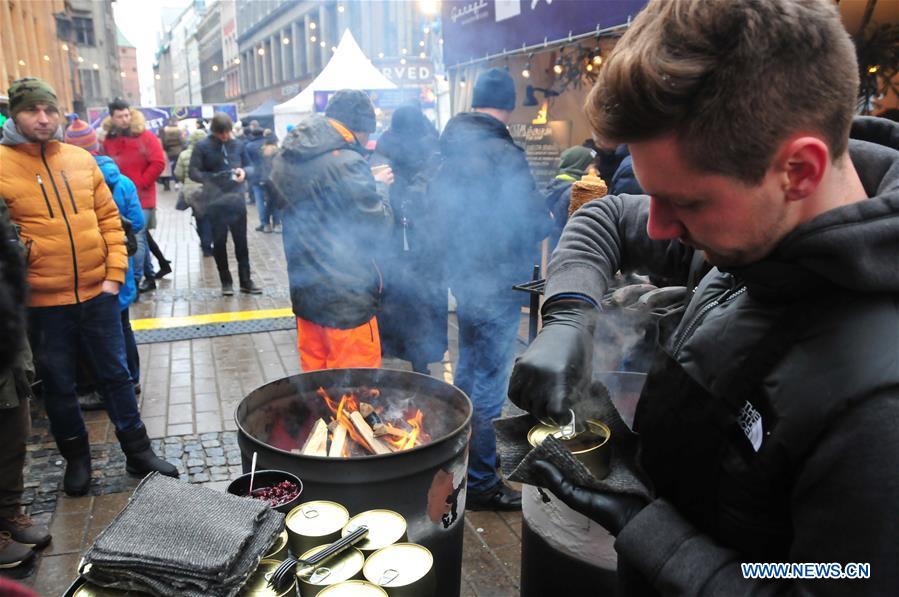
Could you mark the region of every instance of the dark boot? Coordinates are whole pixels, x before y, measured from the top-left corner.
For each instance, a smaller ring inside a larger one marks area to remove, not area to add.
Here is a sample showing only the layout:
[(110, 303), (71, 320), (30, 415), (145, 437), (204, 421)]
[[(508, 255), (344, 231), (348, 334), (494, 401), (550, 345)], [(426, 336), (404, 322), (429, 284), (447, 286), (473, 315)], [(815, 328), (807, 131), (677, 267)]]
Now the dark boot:
[(159, 261), (159, 268), (154, 277), (158, 280), (163, 278), (167, 275), (172, 272), (171, 262), (167, 260), (163, 259)]
[(61, 454), (66, 460), (66, 466), (63, 485), (65, 493), (70, 496), (81, 496), (86, 494), (89, 490), (91, 478), (91, 462), (90, 447), (88, 434), (77, 437), (56, 441)]
[(175, 466), (160, 458), (154, 453), (145, 426), (134, 429), (123, 431), (115, 431), (126, 458), (126, 469), (128, 473), (142, 476), (155, 471), (170, 477), (178, 478), (179, 474)]
[(0, 532), (4, 532), (9, 533), (13, 541), (17, 542), (26, 546), (38, 549), (44, 548), (50, 543), (52, 539), (47, 526), (35, 522), (28, 516), (20, 513), (12, 517), (6, 518), (0, 518)]

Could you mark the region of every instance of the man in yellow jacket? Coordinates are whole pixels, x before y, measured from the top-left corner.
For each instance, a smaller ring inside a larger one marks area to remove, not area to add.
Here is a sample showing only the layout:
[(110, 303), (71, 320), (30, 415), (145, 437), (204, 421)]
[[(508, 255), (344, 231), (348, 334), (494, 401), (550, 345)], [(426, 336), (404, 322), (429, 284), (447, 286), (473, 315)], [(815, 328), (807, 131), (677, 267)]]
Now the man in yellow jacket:
[(128, 370), (117, 297), (127, 271), (127, 254), (119, 212), (95, 160), (87, 151), (61, 142), (60, 114), (55, 91), (43, 80), (27, 77), (14, 81), (8, 91), (10, 116), (0, 140), (0, 194), (6, 203), (12, 220), (17, 225), (28, 256), (29, 321), (35, 359), (43, 384), (43, 395), (52, 433), (67, 462), (63, 488), (68, 495), (83, 495), (88, 491), (91, 477), (90, 444), (75, 392), (76, 353), (82, 340), (96, 371), (101, 395), (126, 457), (127, 472), (140, 475), (155, 471), (174, 477), (178, 476), (177, 468), (155, 456), (142, 421)]

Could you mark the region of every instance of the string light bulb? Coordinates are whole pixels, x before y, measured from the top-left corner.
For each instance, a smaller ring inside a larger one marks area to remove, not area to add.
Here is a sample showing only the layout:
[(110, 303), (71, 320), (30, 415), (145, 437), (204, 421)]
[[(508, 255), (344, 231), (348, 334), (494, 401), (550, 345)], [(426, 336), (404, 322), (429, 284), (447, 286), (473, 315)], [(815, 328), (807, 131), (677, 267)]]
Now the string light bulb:
[(601, 65), (603, 59), (601, 55), (597, 53), (592, 59), (592, 63), (595, 65)]
[(283, 37), (282, 40), (282, 44), (287, 45), (291, 44), (290, 43), (290, 39), (287, 37)]
[(311, 35), (313, 36), (310, 36), (310, 42), (313, 43), (317, 42), (317, 38), (315, 35)]
[(309, 29), (311, 30), (315, 30), (317, 26), (315, 22), (310, 22), (309, 25)]
[(557, 62), (553, 67), (553, 69), (554, 73), (558, 75), (563, 73), (563, 68), (561, 64)]
[(345, 11), (345, 7), (341, 4), (339, 4), (337, 8), (338, 12), (342, 13)]
[(524, 79), (530, 78), (531, 74), (530, 72), (531, 66), (531, 61), (533, 57), (533, 53), (528, 54), (527, 62), (521, 74)]
[(424, 59), (427, 57), (425, 52), (421, 52), (419, 55), (419, 58)]

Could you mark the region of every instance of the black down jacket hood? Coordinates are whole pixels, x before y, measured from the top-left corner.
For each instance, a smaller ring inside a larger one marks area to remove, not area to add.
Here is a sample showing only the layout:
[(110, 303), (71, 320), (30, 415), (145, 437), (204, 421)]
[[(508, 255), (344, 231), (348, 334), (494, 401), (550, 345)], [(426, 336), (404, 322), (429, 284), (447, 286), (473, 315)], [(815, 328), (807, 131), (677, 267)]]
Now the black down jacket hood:
[(273, 161), (271, 180), (283, 210), (283, 236), (293, 310), (297, 316), (326, 327), (349, 329), (367, 323), (377, 310), (382, 285), (376, 257), (391, 230), (391, 213), (388, 204), (379, 192), (368, 163), (363, 156), (364, 150), (348, 130), (321, 115), (312, 115), (301, 122), (285, 139), (282, 149)]

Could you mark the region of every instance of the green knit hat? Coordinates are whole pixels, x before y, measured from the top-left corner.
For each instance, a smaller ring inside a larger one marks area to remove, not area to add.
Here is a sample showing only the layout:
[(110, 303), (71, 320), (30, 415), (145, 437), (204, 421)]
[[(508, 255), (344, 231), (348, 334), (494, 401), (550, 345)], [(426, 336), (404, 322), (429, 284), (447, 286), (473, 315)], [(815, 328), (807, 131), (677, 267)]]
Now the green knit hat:
[(10, 117), (14, 118), (22, 110), (37, 104), (44, 104), (58, 109), (58, 99), (55, 91), (46, 81), (33, 77), (24, 77), (13, 81), (8, 91)]

